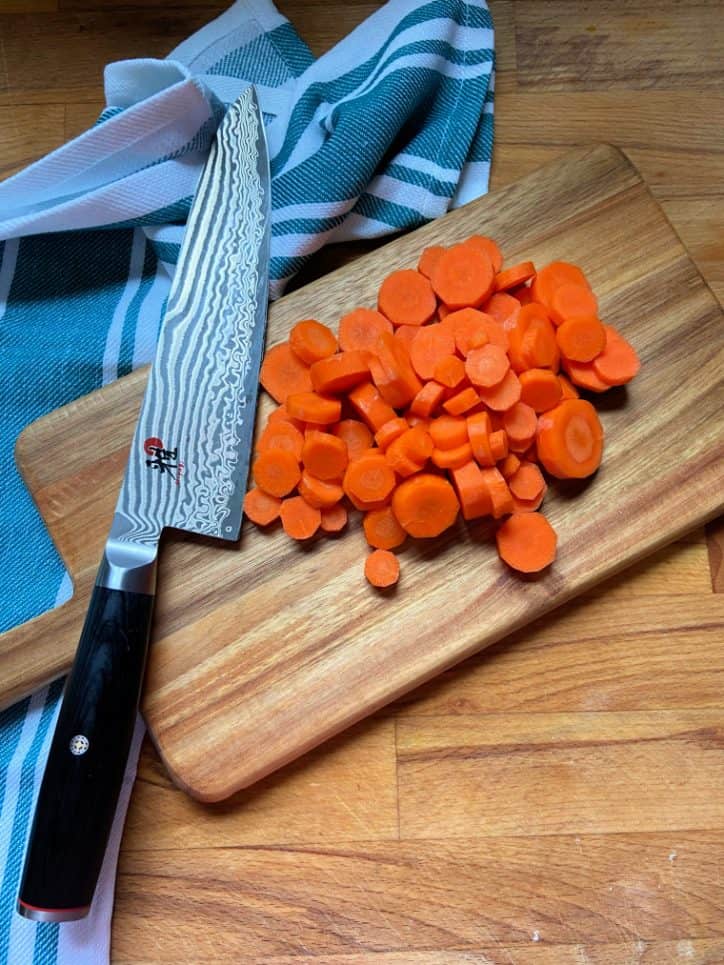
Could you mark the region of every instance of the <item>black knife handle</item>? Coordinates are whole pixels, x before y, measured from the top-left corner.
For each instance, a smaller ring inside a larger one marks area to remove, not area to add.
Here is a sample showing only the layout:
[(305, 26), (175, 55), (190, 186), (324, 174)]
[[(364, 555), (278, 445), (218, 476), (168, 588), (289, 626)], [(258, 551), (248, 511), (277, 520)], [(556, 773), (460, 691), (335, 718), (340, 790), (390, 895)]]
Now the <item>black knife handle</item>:
[(64, 921), (84, 917), (89, 910), (109, 837), (133, 735), (147, 653), (154, 595), (95, 585), (74, 662), (64, 690), (63, 699), (43, 778), (28, 845), (18, 904), (20, 915), (42, 921)]

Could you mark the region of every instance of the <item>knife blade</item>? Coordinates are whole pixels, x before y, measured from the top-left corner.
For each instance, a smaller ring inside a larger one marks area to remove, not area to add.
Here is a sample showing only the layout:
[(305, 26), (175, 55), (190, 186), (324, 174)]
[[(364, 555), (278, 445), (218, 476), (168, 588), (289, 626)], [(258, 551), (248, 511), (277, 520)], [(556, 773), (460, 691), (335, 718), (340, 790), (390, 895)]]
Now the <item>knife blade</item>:
[(156, 581), (156, 563), (161, 533), (169, 527), (225, 540), (238, 539), (251, 449), (259, 370), (265, 335), (268, 288), (270, 177), (264, 130), (254, 91), (250, 86), (228, 110), (217, 131), (194, 198), (116, 508), (75, 657), (65, 688), (35, 811), (17, 906), (19, 914), (38, 921), (69, 921), (88, 914), (108, 839), (128, 756), (145, 668)]

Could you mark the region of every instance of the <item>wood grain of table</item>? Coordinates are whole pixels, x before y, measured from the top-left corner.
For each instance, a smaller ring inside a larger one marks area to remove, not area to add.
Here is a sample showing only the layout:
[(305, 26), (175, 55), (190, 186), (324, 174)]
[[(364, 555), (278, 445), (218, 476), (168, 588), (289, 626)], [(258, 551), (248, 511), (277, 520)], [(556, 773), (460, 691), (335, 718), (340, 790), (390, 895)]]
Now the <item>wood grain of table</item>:
[[(113, 961), (120, 963), (292, 963), (308, 958), (325, 965), (455, 965), (472, 962), (499, 965), (724, 963), (724, 632), (724, 526), (720, 521), (677, 542), (547, 618), (464, 664), (231, 800), (209, 808), (189, 799), (171, 784), (150, 745), (144, 745), (121, 851), (113, 932)], [(638, 166), (717, 297), (724, 301), (724, 19), (721, 3), (498, 0), (492, 3), (497, 49), (496, 132), (492, 186), (504, 185), (575, 145), (605, 140), (620, 145)], [(5, 177), (89, 126), (102, 106), (102, 68), (110, 59), (162, 55), (226, 6), (213, 0), (3, 0), (0, 4), (0, 176)], [(278, 5), (320, 55), (380, 4), (288, 0)], [(314, 278), (369, 246), (326, 249), (304, 274)]]

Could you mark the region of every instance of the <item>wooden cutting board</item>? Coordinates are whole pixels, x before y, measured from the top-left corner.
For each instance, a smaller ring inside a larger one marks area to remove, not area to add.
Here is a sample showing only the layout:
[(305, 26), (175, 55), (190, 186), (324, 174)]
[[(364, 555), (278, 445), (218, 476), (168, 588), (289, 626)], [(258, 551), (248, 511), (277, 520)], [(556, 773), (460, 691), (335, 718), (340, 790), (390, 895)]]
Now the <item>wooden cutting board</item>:
[[(413, 266), (422, 247), (484, 232), (499, 240), (509, 265), (525, 258), (541, 264), (558, 257), (582, 264), (599, 296), (602, 315), (632, 339), (644, 365), (631, 387), (610, 392), (599, 403), (607, 438), (603, 466), (592, 481), (550, 490), (544, 509), (559, 533), (559, 557), (548, 573), (526, 581), (511, 574), (497, 559), (489, 524), (462, 525), (435, 541), (409, 543), (401, 553), (402, 577), (398, 589), (383, 595), (373, 592), (361, 575), (366, 548), (358, 524), (340, 538), (323, 538), (306, 547), (245, 524), (238, 546), (174, 534), (164, 539), (152, 649), (143, 705), (150, 731), (174, 780), (199, 800), (216, 801), (266, 775), (391, 700), (718, 513), (724, 505), (724, 318), (721, 310), (638, 173), (618, 149), (602, 146), (577, 152), (372, 253), (275, 303), (270, 314), (268, 344), (281, 340), (298, 319), (313, 316), (334, 325), (342, 312), (357, 304), (374, 304), (379, 282), (392, 267)], [(71, 661), (95, 570), (108, 529), (146, 377), (141, 370), (43, 418), (26, 429), (18, 442), (17, 461), (76, 584), (72, 601), (0, 637), (0, 696), (5, 704), (64, 672)]]

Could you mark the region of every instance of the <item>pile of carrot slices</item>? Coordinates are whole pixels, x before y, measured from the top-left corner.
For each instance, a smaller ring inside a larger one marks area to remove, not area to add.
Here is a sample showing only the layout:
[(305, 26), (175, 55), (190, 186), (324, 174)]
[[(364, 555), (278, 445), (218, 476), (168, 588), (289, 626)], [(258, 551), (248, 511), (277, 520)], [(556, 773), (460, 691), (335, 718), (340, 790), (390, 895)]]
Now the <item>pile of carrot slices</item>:
[(459, 244), (425, 248), (416, 269), (395, 270), (381, 283), (376, 310), (359, 306), (340, 319), (337, 333), (315, 319), (297, 322), (287, 341), (268, 349), (261, 368), (260, 383), (278, 404), (258, 438), (252, 472), (254, 485), (245, 496), (245, 514), (262, 527), (278, 519), (290, 538), (306, 541), (320, 531), (336, 534), (346, 526), (351, 509), (361, 512), (365, 537), (372, 549), (363, 569), (371, 585), (385, 588), (397, 582), (400, 570), (395, 551), (409, 538), (434, 538), (455, 524), (460, 514), (467, 521), (489, 516), (501, 521), (495, 534), (499, 555), (513, 570), (533, 574), (552, 564), (556, 554), (556, 533), (539, 510), (547, 489), (546, 477), (583, 479), (596, 471), (602, 459), (603, 430), (594, 406), (577, 391), (599, 393), (632, 380), (641, 365), (633, 346), (599, 318), (597, 299), (580, 267), (560, 260), (537, 270), (529, 261), (503, 269), (501, 251), (492, 239), (476, 235)]

